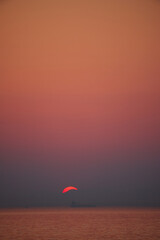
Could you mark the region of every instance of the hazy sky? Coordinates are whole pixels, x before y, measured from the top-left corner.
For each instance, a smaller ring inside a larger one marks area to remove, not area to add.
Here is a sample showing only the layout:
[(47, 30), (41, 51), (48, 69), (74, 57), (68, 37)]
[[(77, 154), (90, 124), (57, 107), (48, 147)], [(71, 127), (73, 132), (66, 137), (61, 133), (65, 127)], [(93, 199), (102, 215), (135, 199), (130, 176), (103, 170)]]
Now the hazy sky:
[[(30, 1), (18, 0), (2, 0), (0, 4), (0, 94), (1, 117), (0, 124), (1, 129), (0, 138), (0, 206), (45, 206), (66, 205), (73, 199), (81, 203), (91, 203), (103, 205), (145, 205), (160, 206), (160, 114), (159, 110), (160, 96), (160, 2), (156, 0), (84, 0), (34, 0)], [(78, 191), (62, 195), (63, 188), (70, 185), (77, 187)]]

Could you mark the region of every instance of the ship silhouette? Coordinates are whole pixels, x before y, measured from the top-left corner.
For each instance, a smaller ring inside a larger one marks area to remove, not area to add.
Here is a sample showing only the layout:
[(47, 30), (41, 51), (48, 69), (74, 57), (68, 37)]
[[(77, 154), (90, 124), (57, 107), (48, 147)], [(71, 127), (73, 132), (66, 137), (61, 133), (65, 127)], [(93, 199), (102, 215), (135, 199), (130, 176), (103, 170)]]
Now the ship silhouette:
[(96, 207), (96, 205), (90, 204), (80, 204), (74, 201), (73, 200), (70, 206), (70, 207), (74, 207), (72, 208), (77, 207)]

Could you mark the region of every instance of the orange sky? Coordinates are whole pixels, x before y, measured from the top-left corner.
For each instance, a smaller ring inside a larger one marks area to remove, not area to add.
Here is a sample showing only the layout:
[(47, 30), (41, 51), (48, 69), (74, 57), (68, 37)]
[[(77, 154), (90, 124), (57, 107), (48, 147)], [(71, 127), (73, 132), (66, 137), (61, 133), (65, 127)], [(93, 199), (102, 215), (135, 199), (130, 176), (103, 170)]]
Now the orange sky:
[(0, 187), (1, 191), (0, 206), (50, 206), (65, 205), (65, 199), (61, 198), (62, 190), (67, 186), (76, 186), (80, 191), (76, 191), (78, 202), (112, 206), (139, 206), (160, 206), (160, 177), (159, 173), (160, 145), (160, 116), (159, 112), (160, 90), (160, 1), (156, 0), (36, 0), (0, 0), (0, 7), (0, 138)]
[(150, 146), (158, 144), (160, 115), (159, 116), (160, 81), (160, 46), (160, 5), (158, 1), (147, 0), (135, 1), (122, 0), (106, 1), (48, 1), (36, 0), (32, 1), (8, 0), (0, 2), (0, 26), (1, 32), (0, 45), (1, 49), (0, 62), (1, 69), (0, 74), (0, 85), (2, 140), (4, 146), (16, 147), (39, 148), (49, 149), (56, 148), (67, 151), (97, 149), (115, 148), (119, 147)]

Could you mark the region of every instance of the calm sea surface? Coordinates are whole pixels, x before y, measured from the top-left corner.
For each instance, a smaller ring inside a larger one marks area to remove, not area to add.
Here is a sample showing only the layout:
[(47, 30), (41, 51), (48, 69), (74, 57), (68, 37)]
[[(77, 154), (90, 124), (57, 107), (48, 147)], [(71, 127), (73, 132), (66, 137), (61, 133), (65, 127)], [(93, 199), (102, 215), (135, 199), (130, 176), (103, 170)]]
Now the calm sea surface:
[(0, 210), (0, 239), (3, 240), (99, 240), (103, 239), (110, 240), (160, 240), (160, 209), (119, 209), (97, 208), (72, 208), (64, 209), (53, 208), (49, 209), (12, 209)]

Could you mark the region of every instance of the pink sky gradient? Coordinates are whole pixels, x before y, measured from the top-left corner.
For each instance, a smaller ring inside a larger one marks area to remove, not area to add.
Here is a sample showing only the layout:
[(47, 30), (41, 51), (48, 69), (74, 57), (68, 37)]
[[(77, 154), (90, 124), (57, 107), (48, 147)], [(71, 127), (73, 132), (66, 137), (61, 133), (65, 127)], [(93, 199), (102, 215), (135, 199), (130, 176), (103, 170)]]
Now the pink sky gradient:
[[(36, 151), (44, 154), (56, 152), (62, 156), (60, 162), (62, 163), (66, 161), (72, 164), (78, 161), (72, 155), (76, 154), (80, 156), (87, 154), (102, 154), (106, 151), (112, 152), (140, 150), (144, 152), (148, 149), (154, 153), (159, 150), (160, 136), (160, 116), (159, 112), (160, 90), (160, 2), (151, 0), (93, 1), (50, 1), (36, 0), (32, 1), (8, 0), (0, 2), (0, 31), (1, 35), (0, 42), (0, 94), (1, 116), (1, 148), (4, 155), (10, 153), (12, 157), (7, 160), (11, 162), (18, 162), (16, 152), (23, 150), (31, 154)], [(44, 157), (39, 161), (42, 166), (48, 159)], [(111, 161), (119, 162), (118, 156)], [(54, 159), (55, 164), (58, 164), (58, 159)], [(124, 161), (135, 161), (128, 158)], [(87, 161), (92, 162), (92, 157)]]

